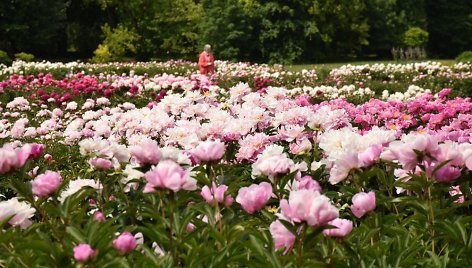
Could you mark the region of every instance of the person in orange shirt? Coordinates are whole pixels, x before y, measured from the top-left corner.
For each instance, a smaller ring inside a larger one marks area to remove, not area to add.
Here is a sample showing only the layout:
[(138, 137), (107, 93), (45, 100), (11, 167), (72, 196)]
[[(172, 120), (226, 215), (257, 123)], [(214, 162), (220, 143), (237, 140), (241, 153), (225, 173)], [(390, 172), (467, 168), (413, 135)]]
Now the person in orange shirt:
[(204, 50), (199, 56), (199, 57), (200, 74), (209, 75), (213, 74), (215, 72), (214, 61), (214, 57), (212, 53), (211, 52), (211, 47), (208, 43), (204, 46)]

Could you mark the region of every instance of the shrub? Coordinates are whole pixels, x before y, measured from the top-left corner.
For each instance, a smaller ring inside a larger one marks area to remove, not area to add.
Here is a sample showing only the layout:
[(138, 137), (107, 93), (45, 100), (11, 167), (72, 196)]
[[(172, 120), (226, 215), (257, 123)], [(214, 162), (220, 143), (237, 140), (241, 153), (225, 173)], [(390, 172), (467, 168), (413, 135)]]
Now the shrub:
[(429, 34), (428, 32), (418, 27), (410, 27), (404, 34), (404, 41), (403, 39), (404, 44), (408, 47), (419, 47), (424, 46), (428, 43)]
[(472, 62), (472, 51), (465, 51), (463, 52), (456, 58), (456, 62)]
[(19, 53), (17, 53), (14, 55), (16, 60), (21, 60), (26, 62), (30, 62), (34, 60), (34, 55), (29, 53), (21, 52)]
[(106, 62), (110, 61), (121, 60), (130, 55), (136, 53), (136, 48), (135, 44), (139, 38), (138, 34), (121, 25), (113, 29), (106, 25), (102, 27), (103, 33), (105, 37), (104, 41), (98, 47), (94, 52), (94, 57), (90, 60), (93, 62)]
[(10, 65), (12, 61), (11, 59), (5, 51), (0, 50), (0, 64)]

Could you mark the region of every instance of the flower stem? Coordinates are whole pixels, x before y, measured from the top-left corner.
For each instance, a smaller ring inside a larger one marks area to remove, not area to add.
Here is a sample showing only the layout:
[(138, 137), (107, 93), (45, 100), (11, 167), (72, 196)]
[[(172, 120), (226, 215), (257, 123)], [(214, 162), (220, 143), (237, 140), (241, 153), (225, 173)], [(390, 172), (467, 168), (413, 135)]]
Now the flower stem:
[(299, 236), (299, 241), (297, 251), (297, 267), (302, 267), (302, 260), (303, 250), (303, 246), (307, 231), (308, 228), (307, 228), (306, 224), (304, 224), (300, 227), (302, 228), (301, 232), (301, 236)]

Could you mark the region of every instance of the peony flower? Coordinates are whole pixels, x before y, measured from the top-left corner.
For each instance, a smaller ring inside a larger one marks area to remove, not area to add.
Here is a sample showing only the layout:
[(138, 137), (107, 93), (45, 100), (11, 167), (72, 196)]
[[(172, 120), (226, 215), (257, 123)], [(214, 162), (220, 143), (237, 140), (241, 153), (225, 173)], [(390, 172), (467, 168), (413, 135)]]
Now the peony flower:
[(450, 196), (453, 197), (457, 195), (459, 195), (459, 197), (453, 202), (457, 203), (461, 203), (460, 204), (464, 203), (465, 199), (464, 195), (463, 194), (460, 189), (460, 186), (458, 185), (454, 186), (451, 186), (450, 190), (449, 191)]
[(337, 218), (327, 223), (330, 225), (335, 226), (335, 228), (332, 228), (323, 230), (323, 234), (326, 236), (333, 237), (344, 237), (350, 234), (353, 228), (353, 222), (349, 220), (345, 219), (341, 219)]
[(190, 177), (189, 172), (173, 161), (169, 160), (163, 160), (156, 166), (151, 170), (144, 174), (147, 181), (144, 191), (146, 193), (154, 192), (156, 187), (173, 190), (172, 191), (176, 192), (182, 189), (189, 190), (196, 190), (196, 180)]
[(93, 214), (95, 215), (93, 216), (95, 220), (102, 222), (105, 222), (106, 220), (106, 219), (103, 213), (99, 211), (97, 211)]
[(292, 159), (288, 158), (286, 154), (283, 151), (283, 147), (276, 145), (271, 145), (266, 148), (263, 153), (259, 156), (257, 160), (252, 166), (252, 176), (254, 177), (262, 175), (268, 176), (271, 181), (277, 176), (287, 173), (292, 169), (295, 164)]
[(59, 199), (62, 203), (68, 197), (74, 194), (84, 187), (91, 187), (95, 189), (101, 189), (101, 184), (91, 179), (82, 179), (78, 178), (80, 179), (73, 180), (69, 182), (68, 188), (62, 191)]
[(0, 221), (3, 221), (12, 216), (14, 216), (7, 222), (13, 226), (19, 226), (22, 228), (27, 228), (31, 223), (30, 218), (34, 217), (35, 209), (31, 207), (28, 203), (24, 202), (20, 202), (17, 197), (15, 197), (5, 201), (0, 201)]
[(57, 190), (62, 181), (62, 179), (59, 173), (47, 170), (44, 174), (39, 175), (33, 180), (32, 185), (32, 190), (33, 194), (39, 197), (46, 197)]
[(305, 221), (309, 226), (322, 226), (335, 219), (339, 216), (337, 208), (330, 204), (330, 200), (325, 196), (316, 191), (302, 189), (295, 191), (291, 191), (288, 200), (285, 199), (281, 200), (280, 204), (282, 215), (290, 221), (298, 223)]
[(119, 237), (114, 240), (113, 241), (113, 247), (117, 250), (123, 254), (126, 254), (131, 252), (136, 248), (137, 244), (136, 238), (129, 232), (123, 232)]
[(297, 180), (294, 181), (294, 184), (297, 186), (293, 189), (296, 190), (304, 189), (321, 192), (323, 190), (322, 189), (319, 183), (310, 176), (306, 175)]
[(370, 191), (372, 192), (367, 193), (363, 192), (358, 193), (353, 196), (352, 201), (351, 210), (354, 215), (358, 218), (360, 218), (367, 213), (374, 210), (376, 206), (376, 199), (375, 192)]
[(76, 246), (75, 246), (73, 250), (74, 254), (74, 257), (77, 262), (81, 262), (83, 263), (89, 261), (94, 256), (95, 252), (91, 247), (90, 245), (86, 244), (80, 244)]
[(381, 145), (376, 144), (371, 146), (364, 151), (360, 153), (359, 153), (358, 157), (363, 166), (366, 167), (371, 166), (374, 162), (378, 160), (383, 149), (382, 145)]
[(283, 248), (285, 248), (284, 254), (287, 254), (292, 248), (294, 244), (296, 236), (292, 233), (278, 220), (272, 222), (269, 227), (270, 232), (274, 240), (275, 248), (277, 250)]
[(129, 150), (132, 156), (134, 156), (140, 165), (144, 165), (148, 164), (153, 165), (157, 164), (160, 159), (162, 158), (162, 154), (156, 141), (150, 139), (146, 139), (143, 141), (138, 145), (130, 146)]
[(254, 184), (248, 187), (243, 187), (239, 189), (238, 194), (236, 198), (236, 202), (240, 204), (247, 213), (252, 214), (257, 211), (264, 207), (272, 194), (272, 185), (266, 182), (263, 182), (258, 185)]
[(225, 197), (224, 194), (228, 188), (229, 187), (225, 185), (221, 185), (217, 187), (216, 188), (216, 184), (213, 181), (211, 189), (207, 186), (202, 187), (201, 195), (209, 205), (214, 205), (218, 203), (222, 203), (227, 206), (230, 206), (233, 202), (233, 198), (229, 195)]
[(89, 160), (89, 164), (93, 167), (99, 170), (107, 170), (113, 167), (113, 163), (110, 160), (102, 158), (94, 158)]
[(222, 142), (218, 140), (219, 141), (208, 141), (200, 142), (197, 147), (192, 150), (191, 151), (192, 156), (198, 161), (196, 162), (207, 162), (214, 161), (218, 160), (222, 158), (225, 152), (225, 146)]
[(330, 173), (329, 182), (334, 185), (342, 181), (347, 178), (351, 170), (357, 168), (361, 167), (362, 164), (358, 157), (358, 153), (350, 151), (343, 154), (334, 162), (334, 166), (331, 168)]

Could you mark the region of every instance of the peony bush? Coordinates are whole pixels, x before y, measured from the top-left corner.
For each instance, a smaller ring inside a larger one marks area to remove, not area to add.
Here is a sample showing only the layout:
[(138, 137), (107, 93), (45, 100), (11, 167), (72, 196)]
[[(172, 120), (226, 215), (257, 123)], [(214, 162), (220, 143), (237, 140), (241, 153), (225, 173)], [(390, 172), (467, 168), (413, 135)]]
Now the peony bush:
[[(452, 87), (442, 88), (444, 77), (457, 85), (469, 79), (470, 66), (465, 64), (448, 67), (432, 63), (386, 66), (341, 67), (322, 80), (314, 71), (288, 72), (281, 66), (218, 62), (215, 77), (201, 77), (195, 73), (195, 64), (181, 61), (168, 62), (97, 64), (69, 63), (32, 63), (16, 62), (10, 67), (3, 67), (0, 85), (0, 247), (0, 265), (7, 267), (177, 267), (237, 267), (241, 266), (302, 267), (471, 267), (472, 240), (471, 190), (472, 166), (472, 101)], [(403, 92), (386, 92), (366, 83), (378, 76), (392, 81), (409, 81), (411, 86)], [(417, 81), (428, 81), (430, 90), (422, 90)]]

